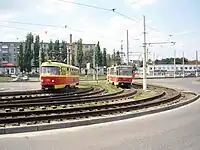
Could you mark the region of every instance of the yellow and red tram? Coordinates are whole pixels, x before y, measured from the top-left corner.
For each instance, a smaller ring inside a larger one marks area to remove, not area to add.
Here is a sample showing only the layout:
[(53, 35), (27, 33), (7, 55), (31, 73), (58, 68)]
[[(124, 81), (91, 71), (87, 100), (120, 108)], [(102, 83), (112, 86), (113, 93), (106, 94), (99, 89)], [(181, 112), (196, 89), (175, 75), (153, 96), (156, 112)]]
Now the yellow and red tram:
[(132, 81), (135, 75), (135, 72), (132, 66), (124, 65), (117, 65), (119, 66), (114, 66), (107, 68), (107, 80), (108, 82), (113, 84), (114, 85), (118, 86), (123, 85), (131, 85), (132, 83)]
[(41, 87), (43, 90), (48, 89), (58, 89), (72, 86), (80, 84), (79, 83), (79, 68), (78, 68), (74, 66), (68, 65), (63, 63), (55, 62), (48, 61), (41, 64), (41, 70), (40, 77)]

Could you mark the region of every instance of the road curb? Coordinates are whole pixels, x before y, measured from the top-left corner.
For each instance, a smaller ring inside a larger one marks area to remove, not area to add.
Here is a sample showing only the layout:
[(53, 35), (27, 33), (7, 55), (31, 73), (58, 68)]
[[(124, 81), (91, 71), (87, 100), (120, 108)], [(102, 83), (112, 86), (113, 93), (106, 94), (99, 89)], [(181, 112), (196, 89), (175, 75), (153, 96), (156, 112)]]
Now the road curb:
[[(52, 123), (37, 125), (23, 126), (15, 127), (11, 127), (1, 128), (0, 130), (0, 134), (11, 134), (16, 133), (31, 132), (40, 131), (57, 129), (68, 128), (73, 127), (90, 125), (95, 124), (110, 122), (115, 121), (123, 120), (133, 118), (156, 113), (162, 112), (180, 107), (188, 104), (193, 102), (197, 100), (200, 96), (195, 93), (193, 94), (197, 95), (185, 101), (168, 106), (160, 108), (152, 109), (154, 110), (149, 110), (141, 112), (126, 114), (120, 114), (115, 116), (103, 117), (92, 119), (82, 120), (78, 121), (64, 122)], [(194, 93), (192, 92), (187, 92), (190, 93)]]

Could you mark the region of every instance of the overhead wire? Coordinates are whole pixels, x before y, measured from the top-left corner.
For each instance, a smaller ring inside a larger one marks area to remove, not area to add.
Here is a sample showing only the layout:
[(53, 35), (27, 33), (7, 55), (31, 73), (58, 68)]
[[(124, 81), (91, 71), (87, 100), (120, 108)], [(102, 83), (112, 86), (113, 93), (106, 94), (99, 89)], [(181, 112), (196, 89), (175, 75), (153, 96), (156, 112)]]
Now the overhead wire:
[(0, 24), (1, 27), (10, 28), (21, 30), (32, 32), (36, 32), (28, 29), (23, 28), (15, 27), (4, 25), (2, 25)]
[[(57, 1), (69, 3), (85, 7), (87, 7), (101, 10), (113, 12), (123, 17), (133, 21), (141, 24), (143, 22), (141, 21), (140, 21), (132, 17), (130, 17), (118, 11), (116, 11), (116, 8), (106, 8), (92, 5), (86, 4), (75, 2), (70, 1), (66, 0), (57, 0)], [(32, 25), (37, 26), (51, 27), (58, 28), (65, 28), (79, 32), (86, 32), (82, 30), (74, 29), (72, 28), (67, 25), (63, 26), (58, 25), (44, 24), (33, 23), (27, 22), (11, 21), (0, 21), (1, 22), (13, 23), (18, 24)], [(6, 26), (9, 28), (13, 28), (17, 29), (31, 31), (27, 29), (24, 29), (16, 27), (12, 27)], [(147, 25), (147, 27), (152, 29), (158, 32), (162, 32), (161, 31), (155, 28), (151, 27)], [(140, 1), (136, 1), (135, 3), (139, 2)], [(4, 26), (2, 25), (0, 25), (0, 26)], [(5, 25), (4, 27), (6, 27)]]
[[(142, 24), (142, 21), (140, 21), (132, 17), (130, 17), (120, 12), (116, 11), (116, 8), (113, 8), (111, 9), (97, 6), (86, 4), (75, 2), (70, 1), (66, 0), (58, 0), (58, 1), (74, 4), (76, 5), (88, 7), (96, 9), (104, 10), (113, 12), (123, 17), (136, 22)], [(155, 31), (160, 32), (162, 32), (154, 27), (152, 27), (147, 25), (145, 26)], [(136, 0), (138, 1), (133, 2), (133, 4), (137, 3), (141, 0)]]

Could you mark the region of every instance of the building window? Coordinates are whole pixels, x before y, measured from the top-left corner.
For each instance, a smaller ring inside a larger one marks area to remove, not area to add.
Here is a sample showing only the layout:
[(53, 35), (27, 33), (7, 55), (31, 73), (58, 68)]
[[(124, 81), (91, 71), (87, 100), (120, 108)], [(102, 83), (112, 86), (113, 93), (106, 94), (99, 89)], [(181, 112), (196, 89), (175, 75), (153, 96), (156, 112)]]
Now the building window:
[(188, 69), (188, 67), (185, 67), (185, 69)]
[(14, 72), (14, 68), (11, 68), (11, 74), (15, 73)]
[(14, 59), (15, 63), (17, 60), (15, 57)]
[(174, 69), (174, 67), (171, 67), (171, 69)]
[(189, 67), (190, 71), (192, 68), (193, 67)]
[(150, 67), (150, 70), (152, 70), (152, 67)]
[(85, 45), (85, 48), (88, 48), (88, 45)]
[(180, 67), (181, 71), (183, 68), (184, 67)]

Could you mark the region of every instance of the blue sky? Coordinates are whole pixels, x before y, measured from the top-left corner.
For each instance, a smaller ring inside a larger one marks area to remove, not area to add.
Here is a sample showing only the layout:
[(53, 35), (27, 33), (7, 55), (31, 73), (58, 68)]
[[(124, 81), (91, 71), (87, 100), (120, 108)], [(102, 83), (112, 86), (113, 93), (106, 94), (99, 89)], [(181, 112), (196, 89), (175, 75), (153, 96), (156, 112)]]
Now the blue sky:
[[(169, 34), (172, 34), (172, 40), (176, 42), (175, 47), (169, 44), (163, 45), (154, 45), (149, 48), (151, 58), (153, 53), (156, 53), (157, 58), (172, 57), (175, 49), (177, 52), (177, 56), (181, 56), (183, 51), (185, 52), (185, 56), (191, 59), (195, 59), (195, 51), (199, 49), (198, 42), (200, 39), (199, 35), (200, 21), (198, 5), (200, 7), (200, 1), (196, 0), (69, 0), (71, 1), (103, 7), (111, 9), (115, 7), (117, 11), (122, 13), (137, 20), (137, 22), (127, 19), (115, 13), (107, 11), (84, 7), (55, 0), (34, 0), (30, 1), (24, 0), (2, 0), (0, 7), (0, 41), (17, 41), (17, 37), (21, 41), (25, 39), (26, 34), (30, 31), (34, 34), (39, 34), (41, 38), (45, 41), (60, 39), (69, 41), (69, 34), (72, 33), (74, 41), (82, 38), (84, 43), (95, 43), (99, 40), (102, 48), (106, 47), (110, 53), (115, 49), (120, 50), (121, 40), (123, 40), (124, 51), (126, 48), (126, 30), (129, 29), (129, 34), (130, 52), (142, 52), (142, 32), (143, 27), (141, 23), (137, 23), (142, 21), (142, 15), (146, 15), (147, 29), (147, 42), (164, 42), (169, 40)], [(25, 25), (8, 23), (10, 21), (28, 22), (42, 24), (50, 24), (62, 26), (68, 25), (69, 29)], [(138, 59), (138, 54), (131, 55), (131, 59)], [(9, 28), (4, 26), (15, 27), (13, 28)], [(27, 30), (18, 30), (22, 28)], [(135, 39), (141, 39), (139, 40), (133, 40)]]

